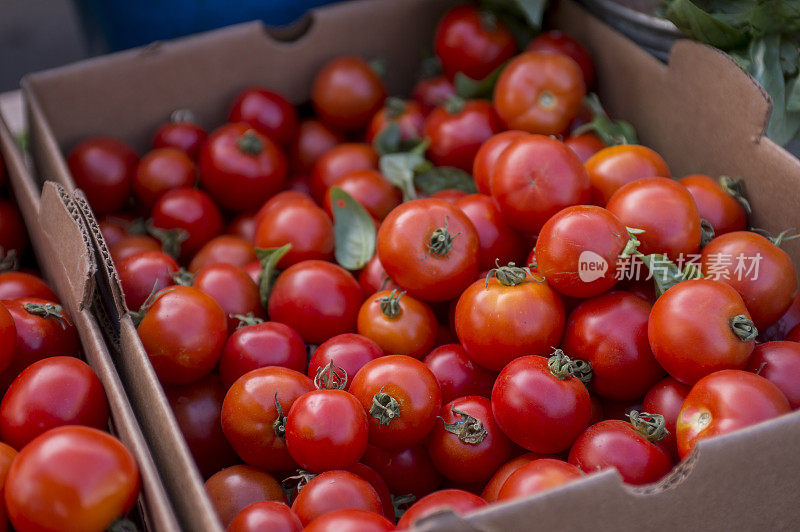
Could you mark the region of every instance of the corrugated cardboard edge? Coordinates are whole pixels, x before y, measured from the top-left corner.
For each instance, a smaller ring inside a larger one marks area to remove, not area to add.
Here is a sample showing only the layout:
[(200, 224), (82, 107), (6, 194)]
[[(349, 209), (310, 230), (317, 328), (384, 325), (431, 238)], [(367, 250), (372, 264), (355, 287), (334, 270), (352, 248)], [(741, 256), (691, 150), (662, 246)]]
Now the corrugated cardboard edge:
[(94, 275), (96, 271), (91, 242), (87, 232), (82, 228), (77, 208), (63, 188), (51, 183), (46, 184), (42, 198), (11, 135), (0, 116), (0, 145), (8, 170), (10, 184), (20, 208), (42, 271), (72, 318), (79, 334), (85, 358), (101, 380), (107, 395), (111, 414), (111, 430), (133, 454), (139, 467), (142, 483), (139, 505), (145, 525), (150, 529), (167, 531), (178, 530), (177, 522), (151, 454), (106, 348), (96, 321), (88, 309), (89, 303), (93, 297)]

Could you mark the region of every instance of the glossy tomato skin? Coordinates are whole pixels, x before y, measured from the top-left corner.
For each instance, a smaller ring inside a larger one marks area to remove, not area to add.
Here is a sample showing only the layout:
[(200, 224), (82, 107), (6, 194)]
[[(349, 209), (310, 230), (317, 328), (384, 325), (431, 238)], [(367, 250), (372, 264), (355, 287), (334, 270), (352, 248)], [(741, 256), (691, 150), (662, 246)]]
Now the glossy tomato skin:
[(162, 247), (158, 240), (152, 237), (144, 235), (136, 235), (124, 237), (109, 247), (109, 250), (112, 260), (116, 263), (132, 255), (148, 251), (162, 251)]
[[(446, 301), (459, 295), (463, 289), (471, 283), (477, 274), (479, 242), (477, 233), (472, 223), (461, 210), (442, 200), (428, 198), (410, 201), (394, 209), (382, 223), (377, 236), (377, 254), (388, 275), (411, 296), (426, 301)], [(449, 235), (451, 247), (442, 251), (430, 247), (436, 232)]]
[(178, 149), (184, 152), (193, 159), (196, 159), (199, 150), (202, 144), (206, 139), (207, 135), (206, 131), (198, 125), (189, 121), (170, 121), (159, 126), (154, 135), (152, 143), (152, 148), (157, 149), (170, 147)]
[(500, 117), (509, 129), (514, 129), (542, 135), (556, 135), (565, 131), (571, 122), (580, 112), (586, 91), (582, 73), (578, 64), (567, 55), (530, 51), (521, 54), (514, 58), (501, 73), (494, 90), (494, 103)]
[(289, 150), (290, 161), (293, 171), (300, 173), (310, 172), (318, 158), (344, 140), (343, 136), (318, 120), (312, 119), (305, 119), (300, 122), (297, 136)]
[(396, 123), (399, 128), (402, 140), (420, 139), (424, 124), (425, 115), (420, 104), (413, 100), (402, 100), (390, 97), (386, 100), (386, 105), (372, 117), (366, 132), (366, 141), (372, 145), (375, 137), (379, 134), (391, 123)]
[(469, 100), (460, 105), (452, 105), (448, 103), (433, 110), (426, 119), (422, 135), (431, 142), (426, 154), (436, 166), (456, 167), (468, 172), (472, 170), (475, 157), (482, 144), (494, 135), (504, 130), (502, 124), (492, 104), (484, 100)]
[(249, 211), (247, 212), (241, 213), (231, 220), (225, 230), (226, 235), (222, 236), (238, 238), (246, 242), (252, 246), (254, 241), (256, 226), (255, 218), (257, 212)]
[[(405, 355), (420, 359), (429, 353), (434, 346), (437, 332), (437, 319), (428, 305), (406, 294), (384, 290), (369, 297), (362, 305), (359, 311), (357, 325), (358, 333), (376, 342), (384, 352), (399, 355)], [(384, 313), (382, 307), (389, 301), (396, 301), (396, 315)]]
[(682, 459), (689, 455), (700, 440), (731, 432), (786, 413), (791, 410), (788, 401), (779, 388), (765, 378), (746, 371), (732, 370), (722, 370), (706, 376), (694, 385), (684, 401), (679, 414), (676, 426), (676, 436), (679, 453)]
[(657, 481), (669, 472), (673, 465), (672, 459), (667, 451), (661, 446), (651, 442), (647, 438), (636, 431), (630, 423), (619, 420), (606, 420), (591, 426), (576, 440), (570, 451), (569, 462), (587, 473), (612, 467), (616, 468), (624, 482), (631, 484), (645, 484)]
[(384, 517), (369, 511), (357, 509), (345, 509), (331, 512), (321, 516), (315, 519), (305, 528), (306, 532), (386, 532), (395, 530), (394, 524)]
[(593, 155), (606, 147), (605, 143), (598, 136), (593, 133), (585, 133), (565, 138), (563, 142), (567, 146), (577, 155), (581, 162), (585, 164)]
[(499, 371), (514, 359), (528, 354), (546, 355), (552, 351), (552, 346), (558, 346), (564, 329), (565, 316), (563, 304), (558, 294), (544, 282), (537, 281), (530, 273), (523, 282), (515, 286), (504, 286), (496, 277), (475, 281), (462, 294), (457, 303), (455, 314), (455, 331), (468, 356), (479, 365), (490, 370)]
[(227, 527), (226, 532), (258, 532), (264, 530), (268, 530), (272, 532), (301, 532), (303, 528), (302, 524), (296, 514), (284, 503), (273, 501), (262, 501), (252, 503), (240, 511)]
[(242, 123), (226, 124), (213, 132), (200, 150), (198, 162), (201, 183), (222, 207), (236, 212), (258, 208), (268, 199), (282, 188), (287, 175), (288, 163), (281, 149), (269, 138), (253, 130), (249, 125)]
[(242, 510), (254, 503), (262, 501), (272, 501), (285, 504), (286, 498), (277, 480), (270, 474), (248, 465), (234, 465), (216, 473), (205, 482), (205, 489), (223, 525), (227, 527)]
[(532, 51), (558, 53), (568, 56), (576, 62), (580, 68), (582, 72), (586, 87), (593, 87), (595, 80), (595, 68), (590, 54), (584, 45), (577, 40), (557, 30), (551, 30), (540, 34), (530, 42), (526, 48), (526, 51)]
[(395, 521), (394, 515), (395, 511), (392, 495), (389, 490), (388, 486), (381, 475), (374, 469), (360, 462), (347, 469), (348, 471), (355, 474), (368, 482), (375, 490), (381, 500), (383, 509), (383, 515), (393, 522)]
[(222, 407), (221, 419), (223, 432), (231, 445), (243, 461), (253, 466), (269, 471), (285, 471), (297, 466), (288, 452), (285, 441), (274, 425), (279, 416), (276, 404), (276, 396), (284, 416), (288, 413), (294, 401), (303, 394), (314, 390), (313, 382), (303, 374), (286, 368), (272, 366), (253, 370), (240, 377), (227, 391)]
[(49, 285), (38, 276), (23, 272), (12, 271), (0, 273), (0, 300), (15, 299), (25, 297), (32, 297), (51, 301), (58, 302), (58, 298)]
[(319, 156), (313, 165), (310, 182), (312, 195), (317, 204), (322, 204), (328, 188), (339, 179), (352, 171), (378, 168), (378, 154), (370, 145), (361, 143), (342, 143), (332, 148)]
[(327, 471), (313, 478), (299, 491), (291, 506), (292, 510), (297, 514), (305, 527), (315, 519), (330, 512), (346, 509), (358, 509), (368, 511), (382, 516), (382, 505), (379, 496), (368, 482), (354, 474), (346, 471)]
[(775, 341), (757, 345), (751, 357), (746, 369), (756, 373), (776, 385), (786, 397), (792, 409), (800, 408), (800, 343), (793, 341)]
[[(494, 419), (489, 399), (477, 396), (467, 396), (456, 399), (442, 406), (441, 417), (434, 426), (428, 441), (428, 449), (434, 466), (450, 480), (461, 483), (475, 483), (487, 481), (501, 465), (511, 457), (512, 443), (503, 433)], [(475, 422), (463, 416), (462, 412), (477, 421), (482, 427), (480, 442), (469, 438), (470, 430), (475, 431), (477, 426)], [(451, 427), (459, 422), (463, 422), (460, 427)], [(461, 435), (451, 432), (458, 431)]]
[(17, 456), (11, 466), (5, 485), (5, 502), (11, 522), (16, 530), (50, 530), (90, 532), (102, 532), (115, 519), (126, 514), (135, 504), (140, 484), (138, 468), (132, 454), (113, 436), (92, 428), (76, 426), (64, 426), (44, 433), (28, 444)]
[(271, 366), (278, 366), (304, 373), (306, 368), (306, 349), (302, 339), (297, 332), (283, 323), (269, 322), (247, 325), (234, 331), (226, 341), (220, 361), (219, 370), (223, 385), (227, 389), (241, 376), (255, 369)]
[(478, 234), (479, 246), (479, 270), (483, 271), (491, 269), (498, 264), (503, 265), (511, 262), (522, 264), (528, 249), (526, 242), (505, 220), (490, 196), (485, 194), (472, 194), (464, 196), (456, 201), (454, 205), (463, 211), (473, 224)]
[(592, 379), (588, 388), (601, 397), (616, 400), (629, 400), (639, 398), (666, 373), (652, 354), (648, 338), (648, 323), (651, 305), (637, 296), (627, 292), (611, 292), (583, 302), (570, 314), (562, 343), (563, 350), (573, 358), (588, 361), (592, 367)]
[(657, 176), (662, 177), (671, 177), (668, 166), (661, 156), (651, 149), (640, 145), (626, 145), (606, 147), (588, 159), (585, 164), (591, 183), (591, 203), (601, 206), (605, 206), (613, 194), (621, 187), (626, 184), (639, 179)]
[(266, 314), (260, 300), (258, 286), (244, 270), (231, 264), (218, 263), (207, 266), (199, 270), (194, 279), (193, 286), (210, 296), (217, 302), (227, 317), (228, 331), (233, 334), (240, 322), (232, 315), (244, 315), (253, 314), (256, 318), (265, 319)]
[(719, 182), (704, 174), (692, 174), (679, 179), (678, 182), (685, 186), (696, 202), (701, 218), (706, 220), (712, 225), (716, 236), (735, 231), (744, 231), (747, 227), (747, 213), (743, 205), (733, 196), (724, 190)]
[(760, 329), (775, 323), (790, 307), (797, 289), (798, 281), (794, 265), (788, 254), (763, 236), (750, 231), (737, 231), (716, 237), (704, 247), (700, 259), (703, 272), (706, 276), (730, 285), (741, 295), (756, 325)]
[(528, 134), (526, 132), (517, 130), (510, 130), (495, 134), (484, 142), (476, 154), (473, 164), (472, 173), (479, 192), (483, 194), (490, 194), (490, 189), (491, 177), (498, 159), (502, 152), (514, 141)]
[(364, 169), (350, 172), (337, 179), (325, 193), (324, 207), (329, 216), (333, 217), (331, 194), (331, 187), (338, 187), (346, 192), (365, 208), (370, 215), (377, 220), (382, 220), (388, 213), (402, 202), (402, 194), (400, 189), (391, 184), (379, 171), (371, 169)]
[(671, 453), (674, 459), (678, 459), (676, 435), (676, 423), (683, 402), (690, 391), (691, 387), (678, 381), (671, 377), (666, 377), (653, 385), (644, 397), (642, 404), (642, 411), (664, 416), (665, 426), (670, 433), (659, 442), (662, 447), (666, 447)]
[(226, 234), (213, 238), (202, 247), (192, 259), (189, 265), (188, 270), (192, 273), (197, 273), (201, 268), (212, 265), (222, 263), (243, 267), (251, 262), (258, 260), (251, 240), (249, 241), (239, 236), (230, 235)]
[(609, 200), (606, 207), (612, 213), (626, 226), (643, 230), (637, 237), (641, 243), (638, 250), (643, 254), (661, 253), (676, 262), (682, 255), (686, 261), (689, 255), (696, 254), (699, 250), (701, 233), (699, 212), (691, 195), (684, 186), (669, 178), (651, 177), (636, 180), (619, 188)]
[(274, 91), (261, 87), (251, 87), (239, 93), (233, 103), (228, 119), (230, 123), (243, 122), (282, 146), (287, 146), (296, 138), (298, 127), (298, 118), (296, 109), (285, 97)]
[(48, 430), (65, 425), (79, 425), (102, 429), (108, 426), (108, 405), (102, 383), (86, 363), (72, 357), (57, 356), (38, 361), (29, 366), (11, 383), (0, 404), (0, 436), (3, 442), (21, 450), (27, 443)]
[(381, 79), (363, 59), (353, 56), (341, 56), (328, 61), (316, 75), (311, 88), (311, 102), (317, 114), (322, 121), (336, 129), (344, 131), (356, 131), (365, 127), (373, 116), (381, 107), (386, 97), (386, 89)]
[(481, 13), (475, 6), (463, 5), (449, 10), (438, 24), (434, 38), (434, 50), (441, 62), (445, 75), (452, 80), (458, 71), (475, 80), (482, 80), (517, 52), (517, 47), (512, 34), (502, 21), (493, 20), (491, 25), (486, 22)]
[(119, 210), (125, 205), (130, 193), (132, 180), (138, 161), (138, 156), (128, 145), (121, 141), (110, 137), (95, 137), (83, 141), (72, 149), (67, 158), (67, 164), (77, 187), (82, 189), (94, 212), (103, 214)]
[(512, 459), (500, 466), (481, 492), (481, 496), (488, 504), (497, 501), (499, 493), (506, 481), (512, 474), (523, 466), (537, 459), (551, 457), (548, 455), (542, 455), (535, 453), (526, 453)]
[(155, 300), (138, 326), (137, 332), (158, 377), (164, 384), (186, 384), (198, 380), (209, 373), (216, 365), (221, 355), (228, 331), (226, 318), (223, 311), (213, 298), (196, 288), (184, 286), (167, 287), (156, 295)]
[(657, 300), (652, 309), (648, 324), (648, 337), (653, 354), (657, 360), (672, 377), (686, 384), (693, 384), (706, 375), (724, 369), (744, 369), (754, 348), (754, 342), (741, 340), (734, 332), (731, 325), (732, 318), (741, 315), (749, 319), (750, 315), (737, 292), (723, 282), (706, 279), (683, 281), (669, 289)]
[(497, 497), (497, 501), (505, 501), (524, 497), (547, 490), (578, 479), (582, 477), (581, 470), (574, 465), (560, 460), (549, 458), (540, 458), (523, 465), (511, 474), (501, 488)]
[(0, 199), (0, 251), (3, 257), (7, 256), (13, 249), (16, 253), (18, 259), (28, 246), (28, 238), (26, 232), (25, 225), (18, 207), (13, 203), (7, 200)]
[(450, 97), (456, 95), (455, 89), (452, 83), (443, 75), (419, 80), (414, 86), (412, 90), (412, 97), (420, 104), (425, 115), (429, 114), (432, 110), (439, 106), (444, 104)]
[[(0, 530), (7, 532), (10, 528), (10, 526), (5, 505), (5, 497), (4, 490), (7, 477), (11, 464), (18, 454), (16, 450), (4, 443), (0, 443), (0, 497), (2, 497), (2, 504), (0, 504)], [(0, 168), (2, 164), (0, 161)]]
[(362, 290), (362, 293), (365, 299), (379, 291), (396, 289), (402, 291), (400, 287), (390, 279), (383, 266), (377, 252), (358, 275), (358, 280)]
[(379, 448), (373, 445), (368, 445), (367, 451), (362, 461), (378, 472), (384, 478), (392, 493), (411, 494), (419, 499), (437, 489), (442, 481), (442, 477), (432, 464), (426, 448), (422, 445), (416, 445), (408, 448), (392, 450)]
[(548, 359), (540, 356), (524, 356), (512, 361), (500, 372), (493, 389), (491, 401), (494, 416), (499, 426), (510, 439), (527, 450), (542, 453), (554, 453), (566, 450), (587, 425), (591, 414), (591, 406), (589, 394), (582, 382), (572, 376), (562, 380), (552, 374), (548, 366)]
[(434, 513), (445, 509), (449, 509), (458, 515), (465, 514), (483, 507), (487, 504), (481, 497), (460, 489), (445, 489), (429, 495), (415, 502), (404, 514), (398, 522), (398, 529), (404, 529), (409, 528), (416, 521)]
[(447, 403), (460, 397), (469, 396), (479, 396), (489, 398), (496, 375), (473, 362), (460, 344), (446, 344), (438, 347), (425, 357), (423, 361), (434, 375), (439, 385), (442, 395), (442, 402)]
[[(350, 391), (360, 402), (368, 414), (369, 430), (369, 442), (380, 447), (395, 449), (412, 446), (422, 441), (434, 425), (441, 406), (441, 392), (434, 376), (421, 361), (402, 355), (387, 355), (366, 364), (360, 369), (351, 382)], [(379, 420), (381, 412), (372, 408), (376, 395), (389, 401), (389, 395), (394, 401), (394, 413)]]
[(279, 276), (273, 287), (270, 297), (268, 310), (271, 319), (288, 325), (297, 331), (306, 343), (319, 344), (336, 335), (354, 331), (362, 297), (359, 285), (350, 273), (337, 265), (322, 261), (304, 261), (290, 267)]
[(139, 161), (132, 179), (132, 189), (137, 200), (144, 206), (149, 208), (153, 206), (163, 193), (175, 188), (186, 187), (193, 187), (197, 177), (197, 170), (191, 158), (184, 152), (175, 148), (162, 148), (150, 151)]
[(160, 251), (143, 251), (123, 258), (116, 262), (117, 273), (125, 296), (126, 305), (132, 310), (138, 310), (154, 290), (158, 291), (175, 284), (172, 274), (179, 272), (179, 266), (172, 257)]
[(564, 208), (573, 205), (589, 203), (589, 178), (582, 164), (574, 152), (559, 141), (542, 135), (528, 135), (515, 141), (504, 150), (497, 161), (491, 180), (491, 193), (501, 212), (511, 226), (525, 233), (537, 233), (548, 219)]
[(187, 259), (194, 255), (205, 243), (221, 233), (222, 229), (222, 218), (218, 208), (209, 195), (202, 191), (191, 188), (177, 188), (164, 193), (154, 206), (151, 213), (153, 227), (164, 229), (182, 229), (188, 233), (188, 238), (180, 244), (181, 257)]
[(0, 373), (4, 370), (11, 364), (14, 359), (17, 341), (17, 334), (15, 322), (13, 317), (4, 304), (0, 302)]
[(348, 379), (343, 390), (348, 390), (353, 377), (365, 364), (384, 355), (384, 351), (372, 340), (359, 334), (345, 333), (333, 337), (320, 344), (313, 354), (309, 362), (307, 374), (312, 379), (324, 368), (330, 363), (344, 371)]

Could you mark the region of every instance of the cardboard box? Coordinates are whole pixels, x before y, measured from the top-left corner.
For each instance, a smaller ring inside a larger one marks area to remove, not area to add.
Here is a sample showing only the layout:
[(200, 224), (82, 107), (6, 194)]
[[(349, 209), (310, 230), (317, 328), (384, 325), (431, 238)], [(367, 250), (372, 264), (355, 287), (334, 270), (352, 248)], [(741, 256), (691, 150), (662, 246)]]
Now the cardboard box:
[[(212, 128), (222, 123), (235, 93), (252, 84), (273, 87), (298, 103), (307, 101), (312, 76), (328, 58), (347, 53), (387, 60), (390, 93), (408, 94), (419, 62), (441, 14), (454, 3), (448, 0), (363, 0), (319, 9), (293, 28), (282, 32), (279, 40), (259, 23), (251, 23), (88, 61), (26, 77), (23, 86), (28, 107), (33, 152), (39, 171), (68, 187), (73, 187), (63, 156), (77, 142), (92, 135), (111, 134), (145, 151), (154, 128), (176, 108), (192, 108), (202, 125)], [(642, 142), (662, 154), (676, 176), (697, 172), (744, 177), (754, 210), (753, 225), (775, 232), (799, 225), (800, 162), (762, 135), (771, 105), (759, 86), (722, 53), (696, 43), (680, 40), (673, 49), (669, 65), (663, 64), (567, 0), (560, 1), (554, 13), (555, 26), (581, 39), (592, 50), (598, 71), (600, 96), (612, 114), (635, 124)], [(538, 529), (598, 530), (679, 528), (684, 529), (800, 529), (800, 507), (798, 503), (800, 459), (793, 446), (800, 438), (800, 413), (793, 413), (730, 435), (701, 443), (694, 454), (660, 484), (636, 488), (623, 485), (615, 471), (606, 471), (538, 496), (492, 507), (462, 518), (446, 512), (419, 523), (419, 530), (504, 531)], [(119, 328), (119, 368), (184, 524), (193, 530), (214, 529), (213, 520), (203, 513), (208, 508), (195, 486), (198, 474), (185, 468), (185, 447), (178, 444), (173, 423), (125, 310), (112, 264), (105, 260), (100, 263), (107, 273), (104, 301), (111, 325)], [(784, 247), (800, 265), (800, 241), (786, 243)], [(104, 258), (108, 258), (100, 233), (93, 234)]]
[(72, 196), (62, 186), (47, 182), (42, 192), (34, 181), (13, 138), (0, 116), (0, 148), (7, 167), (9, 184), (23, 216), (42, 274), (54, 290), (73, 321), (80, 338), (85, 359), (99, 377), (104, 387), (110, 408), (110, 431), (118, 437), (132, 453), (138, 465), (142, 483), (141, 493), (138, 502), (142, 522), (148, 530), (178, 530), (178, 523), (147, 444), (105, 344), (98, 324), (90, 308), (98, 302), (95, 289), (97, 269), (92, 241)]

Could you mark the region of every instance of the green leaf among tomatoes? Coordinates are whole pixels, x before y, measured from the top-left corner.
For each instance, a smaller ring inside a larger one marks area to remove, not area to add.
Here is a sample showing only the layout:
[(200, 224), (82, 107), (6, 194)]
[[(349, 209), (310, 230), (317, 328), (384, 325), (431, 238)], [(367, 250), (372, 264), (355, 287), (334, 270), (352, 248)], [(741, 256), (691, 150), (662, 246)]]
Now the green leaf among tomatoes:
[(416, 199), (416, 192), (414, 184), (414, 179), (416, 172), (429, 168), (430, 163), (424, 159), (424, 154), (428, 145), (428, 141), (423, 141), (407, 152), (392, 153), (384, 155), (380, 158), (379, 165), (380, 172), (393, 184), (402, 190), (404, 201)]
[(469, 194), (477, 193), (477, 187), (474, 180), (470, 174), (460, 169), (452, 167), (433, 167), (428, 170), (417, 174), (414, 179), (415, 187), (428, 195), (432, 195), (442, 190), (453, 189), (459, 190)]
[(349, 270), (361, 270), (373, 256), (375, 252), (376, 229), (372, 218), (363, 206), (355, 200), (349, 194), (339, 187), (332, 187), (330, 191), (334, 223), (335, 249), (335, 258), (340, 265)]
[(261, 271), (258, 276), (259, 294), (261, 302), (264, 308), (268, 308), (269, 296), (273, 285), (278, 273), (277, 268), (277, 263), (288, 253), (291, 248), (291, 243), (278, 248), (256, 248), (256, 254), (261, 263)]
[(670, 288), (686, 280), (703, 278), (702, 272), (697, 264), (689, 263), (682, 270), (665, 256), (660, 254), (638, 255), (650, 271), (655, 285), (655, 289), (656, 297), (659, 297)]
[(573, 136), (588, 132), (593, 132), (599, 136), (604, 143), (608, 146), (624, 144), (638, 144), (638, 138), (634, 128), (629, 122), (621, 120), (611, 120), (602, 106), (596, 94), (591, 93), (586, 96), (584, 103), (592, 112), (593, 117), (590, 122), (579, 127), (573, 132)]
[(455, 91), (458, 96), (466, 100), (477, 99), (491, 99), (493, 95), (495, 85), (500, 75), (507, 64), (506, 62), (491, 72), (488, 76), (481, 80), (475, 80), (460, 72), (455, 75), (454, 82)]

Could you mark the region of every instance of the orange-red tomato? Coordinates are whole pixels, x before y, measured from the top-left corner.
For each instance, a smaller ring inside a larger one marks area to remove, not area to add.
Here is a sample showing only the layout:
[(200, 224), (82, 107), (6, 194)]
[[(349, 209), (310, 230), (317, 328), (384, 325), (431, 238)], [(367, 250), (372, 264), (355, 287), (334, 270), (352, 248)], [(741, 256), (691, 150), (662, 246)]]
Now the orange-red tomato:
[(354, 131), (365, 127), (376, 112), (380, 109), (386, 97), (386, 88), (378, 75), (363, 59), (353, 56), (341, 56), (330, 60), (317, 74), (311, 86), (311, 103), (322, 121), (337, 129), (345, 131)]
[(638, 179), (657, 176), (664, 177), (671, 177), (669, 169), (664, 159), (652, 149), (639, 145), (620, 145), (604, 148), (585, 161), (585, 166), (590, 178), (592, 191), (592, 203), (604, 207), (612, 195), (622, 186)]

